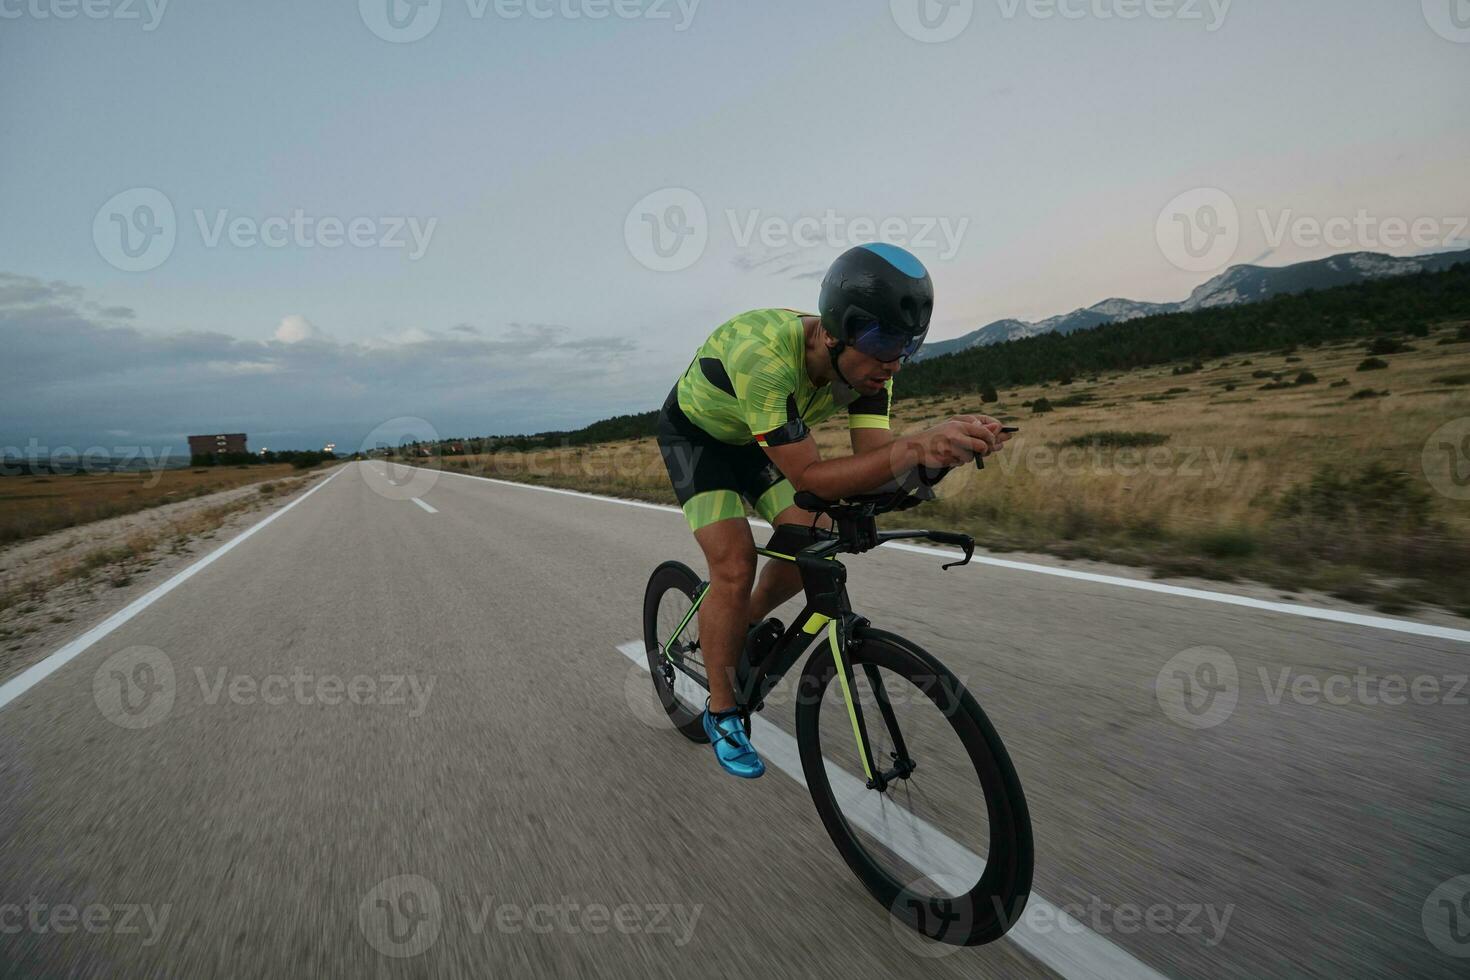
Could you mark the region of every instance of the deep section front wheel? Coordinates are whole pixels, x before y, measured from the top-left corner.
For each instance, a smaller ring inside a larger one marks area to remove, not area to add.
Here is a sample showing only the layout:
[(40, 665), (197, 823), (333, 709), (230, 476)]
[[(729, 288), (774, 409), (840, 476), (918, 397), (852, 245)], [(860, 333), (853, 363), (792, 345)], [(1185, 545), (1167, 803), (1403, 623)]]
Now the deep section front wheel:
[[(934, 940), (951, 945), (978, 945), (999, 939), (1023, 912), (1030, 890), (1033, 866), (1032, 830), (1022, 788), (1002, 742), (974, 698), (954, 675), (921, 649), (895, 635), (860, 627), (844, 654), (851, 676), (843, 685), (830, 643), (819, 648), (805, 665), (798, 691), (796, 730), (804, 773), (813, 799), (832, 840), (853, 872), (898, 921)], [(859, 752), (855, 732), (859, 719), (866, 731), (874, 758), (870, 767)]]

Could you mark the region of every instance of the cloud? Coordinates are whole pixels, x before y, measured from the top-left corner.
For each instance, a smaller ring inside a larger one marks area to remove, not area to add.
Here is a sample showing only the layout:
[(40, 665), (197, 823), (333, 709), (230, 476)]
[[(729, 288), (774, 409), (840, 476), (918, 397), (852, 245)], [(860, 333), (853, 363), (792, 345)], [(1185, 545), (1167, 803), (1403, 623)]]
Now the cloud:
[(326, 339), (321, 331), (303, 316), (296, 313), (285, 317), (281, 320), (275, 331), (274, 336), (277, 341), (288, 344), (293, 344), (308, 341)]
[[(823, 278), (827, 268), (825, 264), (813, 264), (807, 251), (796, 249), (788, 249), (783, 251), (761, 253), (739, 252), (731, 260), (731, 265), (743, 272), (763, 272), (772, 277), (785, 277), (792, 280), (813, 280)], [(776, 269), (770, 267), (780, 264)]]
[(514, 323), (498, 329), (459, 323), (443, 330), (415, 327), (360, 342), (337, 341), (298, 314), (284, 317), (269, 341), (244, 340), (213, 331), (155, 332), (103, 317), (77, 287), (0, 273), (0, 344), (16, 369), (0, 393), (0, 446), (23, 446), (32, 437), (50, 445), (88, 445), (112, 431), (129, 433), (134, 444), (177, 445), (186, 433), (216, 431), (274, 432), (272, 446), (294, 438), (303, 447), (328, 439), (349, 447), (379, 423), (398, 416), (422, 416), (447, 435), (462, 436), (562, 428), (612, 414), (657, 407), (649, 392), (667, 380), (658, 368), (631, 357), (639, 345), (626, 335), (580, 336), (564, 325)]
[(754, 271), (773, 263), (798, 257), (801, 253), (793, 248), (783, 251), (753, 254), (748, 251), (739, 252), (731, 258), (731, 264), (742, 271)]

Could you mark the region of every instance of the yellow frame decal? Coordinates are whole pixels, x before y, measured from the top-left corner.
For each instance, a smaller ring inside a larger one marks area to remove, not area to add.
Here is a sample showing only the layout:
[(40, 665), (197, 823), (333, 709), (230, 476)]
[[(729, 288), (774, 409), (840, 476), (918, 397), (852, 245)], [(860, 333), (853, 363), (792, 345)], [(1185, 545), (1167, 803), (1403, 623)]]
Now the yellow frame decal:
[(838, 638), (838, 622), (834, 619), (829, 625), (828, 637), (830, 645), (854, 734), (864, 771), (869, 781), (873, 780), (873, 774), (868, 764), (868, 754), (863, 744), (863, 740), (846, 675), (846, 671)]
[(807, 622), (803, 625), (803, 632), (809, 635), (816, 635), (830, 622), (830, 618), (820, 613), (813, 613)]

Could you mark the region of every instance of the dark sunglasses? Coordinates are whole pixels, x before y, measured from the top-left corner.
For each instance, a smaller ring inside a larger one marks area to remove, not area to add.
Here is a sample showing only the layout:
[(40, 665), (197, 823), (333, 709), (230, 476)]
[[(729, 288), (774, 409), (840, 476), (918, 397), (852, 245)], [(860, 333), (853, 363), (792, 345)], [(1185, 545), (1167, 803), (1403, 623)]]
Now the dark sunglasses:
[(924, 334), (914, 335), (905, 332), (890, 330), (875, 321), (855, 330), (852, 346), (860, 352), (881, 362), (888, 362), (910, 359), (923, 344)]

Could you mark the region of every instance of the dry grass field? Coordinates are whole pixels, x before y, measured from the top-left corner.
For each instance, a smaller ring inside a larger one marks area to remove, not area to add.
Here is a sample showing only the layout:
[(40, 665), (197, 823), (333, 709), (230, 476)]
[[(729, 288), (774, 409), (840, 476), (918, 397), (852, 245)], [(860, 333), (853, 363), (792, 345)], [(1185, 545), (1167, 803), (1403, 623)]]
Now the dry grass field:
[(22, 475), (0, 477), (0, 547), (59, 530), (241, 486), (275, 480), (300, 472), (288, 464), (272, 465), (213, 467), (165, 470), (153, 472), (34, 476)]
[[(1077, 381), (1001, 390), (999, 402), (983, 406), (975, 396), (904, 400), (899, 376), (894, 429), (911, 432), (961, 412), (985, 412), (1022, 427), (1019, 435), (980, 472), (968, 467), (945, 482), (941, 500), (900, 519), (968, 530), (992, 550), (1028, 550), (1154, 566), (1159, 572), (1262, 580), (1287, 589), (1317, 587), (1391, 611), (1431, 602), (1470, 614), (1470, 498), (1470, 488), (1455, 488), (1452, 476), (1470, 477), (1470, 411), (1470, 342), (1456, 340), (1461, 325), (1441, 325), (1427, 338), (1414, 338), (1406, 351), (1380, 355), (1381, 369), (1357, 370), (1368, 357), (1367, 343), (1266, 352)], [(441, 464), (461, 471), (672, 503), (667, 478), (652, 439), (534, 452), (446, 458)], [(844, 423), (835, 419), (816, 433), (824, 455), (847, 452)], [(1456, 419), (1466, 420), (1452, 442), (1430, 436)], [(1036, 412), (1042, 398), (1053, 410)]]

